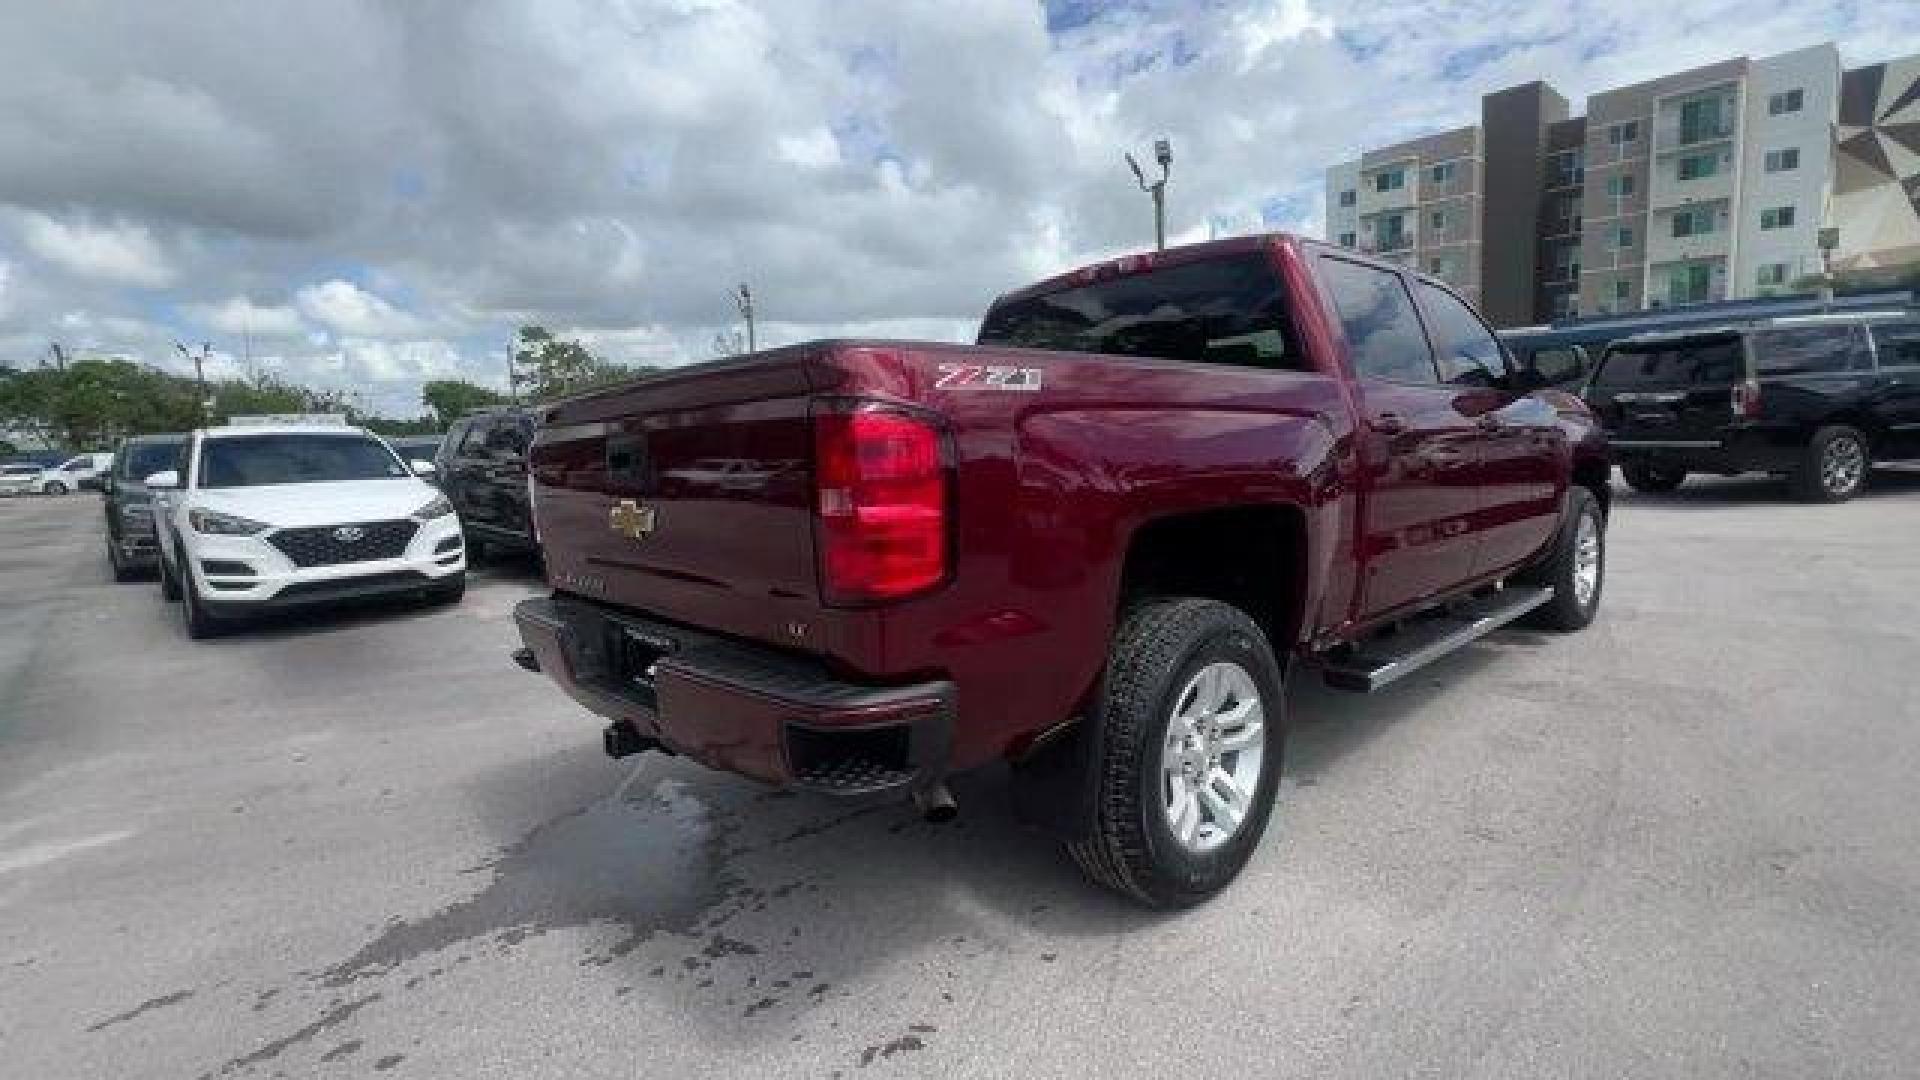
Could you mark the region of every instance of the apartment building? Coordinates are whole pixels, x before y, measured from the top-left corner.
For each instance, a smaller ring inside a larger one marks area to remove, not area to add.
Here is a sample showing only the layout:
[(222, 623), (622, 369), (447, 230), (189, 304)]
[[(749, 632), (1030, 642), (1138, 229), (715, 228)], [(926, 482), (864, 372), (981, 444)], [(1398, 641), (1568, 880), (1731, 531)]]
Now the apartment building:
[[(1836, 47), (1824, 44), (1760, 59), (1740, 57), (1591, 95), (1584, 116), (1572, 116), (1565, 99), (1544, 82), (1528, 83), (1484, 96), (1480, 124), (1373, 151), (1328, 171), (1328, 239), (1419, 263), (1469, 292), (1497, 324), (1518, 325), (1568, 317), (1793, 292), (1822, 269), (1821, 230), (1837, 228), (1836, 268), (1880, 267), (1920, 257), (1920, 56), (1843, 72)], [(1423, 232), (1406, 232), (1406, 210), (1425, 210), (1393, 187), (1368, 192), (1394, 170), (1447, 152), (1472, 164), (1466, 200), (1481, 220), (1454, 225), (1469, 241), (1446, 250), (1446, 260), (1430, 263)]]
[(1336, 167), (1328, 173), (1328, 236), (1347, 246), (1361, 248), (1438, 276), (1475, 299), (1479, 291), (1482, 159), (1479, 127), (1468, 126), (1369, 152), (1359, 160)]

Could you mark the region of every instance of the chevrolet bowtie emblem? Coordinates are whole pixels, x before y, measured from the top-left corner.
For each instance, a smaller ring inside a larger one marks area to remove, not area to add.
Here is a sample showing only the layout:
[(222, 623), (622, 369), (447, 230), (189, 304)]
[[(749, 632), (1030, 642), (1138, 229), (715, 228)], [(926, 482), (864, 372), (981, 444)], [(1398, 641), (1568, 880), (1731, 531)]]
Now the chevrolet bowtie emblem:
[(653, 507), (642, 505), (631, 499), (622, 499), (610, 510), (609, 525), (613, 531), (637, 540), (653, 532), (656, 526), (656, 512)]

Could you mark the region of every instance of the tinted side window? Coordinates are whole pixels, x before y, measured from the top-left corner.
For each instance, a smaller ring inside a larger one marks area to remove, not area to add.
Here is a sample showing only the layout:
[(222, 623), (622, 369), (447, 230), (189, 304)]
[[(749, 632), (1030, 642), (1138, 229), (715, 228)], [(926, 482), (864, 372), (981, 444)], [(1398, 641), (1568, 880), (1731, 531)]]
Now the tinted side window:
[(1465, 303), (1446, 290), (1425, 282), (1418, 282), (1422, 304), (1432, 321), (1431, 329), (1442, 380), (1450, 383), (1481, 386), (1496, 385), (1504, 373), (1504, 359), (1499, 345), (1493, 334)]
[(1536, 381), (1542, 385), (1558, 385), (1574, 381), (1586, 374), (1580, 351), (1570, 346), (1557, 346), (1540, 349), (1533, 354), (1528, 365), (1537, 377)]
[(1822, 326), (1766, 329), (1754, 334), (1752, 344), (1758, 375), (1776, 376), (1841, 372), (1866, 368), (1871, 364), (1857, 326)]
[(485, 442), (491, 423), (489, 419), (481, 418), (467, 421), (463, 438), (459, 448), (459, 456), (470, 458), (485, 456)]
[(1409, 295), (1399, 275), (1339, 259), (1323, 258), (1320, 265), (1335, 302), (1356, 375), (1401, 382), (1432, 383), (1436, 381), (1432, 354)]
[(1872, 329), (1880, 367), (1920, 367), (1920, 322), (1875, 324)]

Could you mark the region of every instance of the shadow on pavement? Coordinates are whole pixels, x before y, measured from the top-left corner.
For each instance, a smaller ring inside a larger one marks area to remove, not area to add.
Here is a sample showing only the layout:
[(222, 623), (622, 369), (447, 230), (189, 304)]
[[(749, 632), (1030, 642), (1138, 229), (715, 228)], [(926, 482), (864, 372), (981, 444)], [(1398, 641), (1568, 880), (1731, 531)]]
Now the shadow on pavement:
[[(1615, 497), (1617, 506), (1670, 507), (1680, 509), (1708, 509), (1731, 506), (1814, 506), (1819, 504), (1803, 502), (1796, 497), (1785, 480), (1763, 475), (1728, 477), (1693, 475), (1676, 491), (1666, 494), (1644, 494), (1616, 482)], [(1873, 469), (1866, 488), (1854, 501), (1863, 502), (1909, 498), (1920, 492), (1920, 469), (1907, 467)]]

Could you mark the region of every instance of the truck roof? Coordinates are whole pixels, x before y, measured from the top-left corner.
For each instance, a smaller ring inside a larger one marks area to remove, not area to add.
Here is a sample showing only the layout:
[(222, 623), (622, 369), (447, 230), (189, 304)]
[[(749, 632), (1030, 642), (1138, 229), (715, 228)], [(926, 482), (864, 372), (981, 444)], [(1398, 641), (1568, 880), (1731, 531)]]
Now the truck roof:
[(1338, 254), (1341, 258), (1408, 275), (1452, 292), (1456, 291), (1443, 280), (1366, 252), (1287, 232), (1268, 232), (1173, 247), (1160, 251), (1138, 252), (1084, 265), (999, 296), (994, 302), (995, 306), (1094, 282), (1133, 275), (1165, 267), (1209, 260), (1227, 255), (1265, 250), (1285, 246), (1315, 248)]

